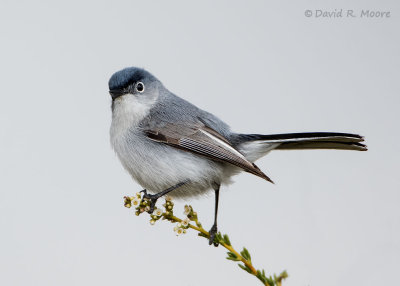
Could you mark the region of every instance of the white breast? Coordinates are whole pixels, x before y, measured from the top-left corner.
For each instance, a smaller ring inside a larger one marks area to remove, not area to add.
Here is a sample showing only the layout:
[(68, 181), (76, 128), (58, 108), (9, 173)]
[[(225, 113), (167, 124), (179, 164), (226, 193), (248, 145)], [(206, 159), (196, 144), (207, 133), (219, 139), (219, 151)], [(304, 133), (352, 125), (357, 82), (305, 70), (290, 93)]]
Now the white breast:
[(190, 182), (170, 194), (175, 197), (184, 197), (198, 195), (210, 190), (215, 183), (229, 183), (229, 177), (226, 172), (233, 168), (226, 168), (226, 165), (213, 161), (189, 152), (183, 151), (147, 138), (138, 126), (139, 122), (148, 114), (148, 109), (138, 104), (134, 106), (118, 105), (114, 104), (113, 117), (110, 131), (111, 143), (123, 166), (138, 183), (152, 193), (156, 193), (175, 185), (181, 182), (189, 180)]
[(148, 115), (151, 106), (142, 102), (138, 101), (136, 97), (132, 95), (125, 95), (127, 96), (122, 96), (116, 99), (113, 104), (112, 124), (110, 130), (110, 136), (111, 144), (114, 145), (114, 141), (118, 139), (125, 134), (128, 129), (133, 127), (138, 126), (139, 122)]

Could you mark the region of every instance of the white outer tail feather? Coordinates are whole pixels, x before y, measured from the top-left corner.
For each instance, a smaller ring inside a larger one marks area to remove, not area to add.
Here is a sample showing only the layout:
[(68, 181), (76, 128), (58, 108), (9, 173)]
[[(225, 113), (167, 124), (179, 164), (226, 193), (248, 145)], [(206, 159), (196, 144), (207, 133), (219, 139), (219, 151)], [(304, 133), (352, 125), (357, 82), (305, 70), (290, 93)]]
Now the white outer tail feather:
[[(237, 146), (238, 150), (250, 161), (253, 162), (264, 156), (272, 150), (276, 149), (283, 150), (319, 149), (330, 149), (349, 150), (366, 151), (367, 147), (363, 144), (359, 143), (364, 141), (363, 137), (358, 135), (342, 133), (295, 133), (291, 134), (265, 135), (255, 135), (256, 137), (242, 143)], [(270, 137), (269, 139), (265, 139), (265, 137)]]

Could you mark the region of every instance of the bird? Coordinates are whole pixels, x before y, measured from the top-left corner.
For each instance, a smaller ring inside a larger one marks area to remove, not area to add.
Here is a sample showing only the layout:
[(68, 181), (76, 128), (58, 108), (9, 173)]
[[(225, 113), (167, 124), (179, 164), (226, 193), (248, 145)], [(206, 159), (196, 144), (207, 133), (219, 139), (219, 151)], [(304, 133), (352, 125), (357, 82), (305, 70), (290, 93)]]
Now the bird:
[(110, 134), (111, 145), (123, 166), (135, 181), (143, 188), (144, 197), (150, 200), (151, 204), (149, 212), (153, 212), (158, 199), (168, 193), (171, 197), (186, 199), (214, 191), (215, 196), (214, 213), (214, 222), (209, 232), (209, 244), (216, 244), (214, 238), (218, 231), (217, 221), (220, 187), (231, 184), (233, 176), (245, 171), (269, 182), (274, 183), (254, 162), (274, 150), (331, 149), (366, 151), (367, 147), (363, 143), (364, 137), (356, 134), (332, 132), (316, 132), (275, 134), (271, 135), (234, 133), (228, 125), (216, 116), (198, 107), (169, 91), (156, 77), (146, 70), (138, 67), (128, 67), (114, 73), (109, 80), (108, 85), (112, 101), (111, 105), (112, 115)]

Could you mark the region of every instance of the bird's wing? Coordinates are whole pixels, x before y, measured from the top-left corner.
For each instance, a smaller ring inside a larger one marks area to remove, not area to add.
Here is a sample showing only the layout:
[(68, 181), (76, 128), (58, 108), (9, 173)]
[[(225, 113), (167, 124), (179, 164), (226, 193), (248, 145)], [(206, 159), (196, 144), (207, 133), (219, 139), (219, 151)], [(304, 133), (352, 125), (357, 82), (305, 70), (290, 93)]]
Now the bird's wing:
[(268, 181), (272, 182), (270, 178), (263, 173), (256, 165), (245, 158), (244, 155), (234, 148), (225, 137), (213, 129), (201, 124), (191, 126), (187, 126), (179, 124), (166, 124), (162, 127), (149, 130), (145, 130), (145, 134), (152, 140), (166, 144), (179, 149), (201, 155), (213, 160), (231, 164), (241, 168), (245, 171), (260, 177)]

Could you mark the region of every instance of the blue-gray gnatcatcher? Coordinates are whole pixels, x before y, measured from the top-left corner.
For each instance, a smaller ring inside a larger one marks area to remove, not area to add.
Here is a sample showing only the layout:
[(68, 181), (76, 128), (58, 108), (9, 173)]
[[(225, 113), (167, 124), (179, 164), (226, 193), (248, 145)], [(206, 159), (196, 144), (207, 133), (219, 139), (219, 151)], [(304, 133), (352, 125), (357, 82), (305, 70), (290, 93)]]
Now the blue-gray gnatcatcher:
[(151, 213), (158, 198), (170, 192), (174, 197), (189, 197), (199, 195), (210, 190), (215, 190), (215, 209), (214, 224), (210, 231), (210, 245), (214, 240), (217, 229), (217, 218), (219, 191), (221, 185), (231, 183), (231, 177), (241, 171), (245, 171), (272, 182), (270, 178), (253, 163), (271, 150), (312, 149), (336, 149), (366, 151), (366, 146), (362, 144), (363, 137), (355, 134), (324, 132), (266, 135), (252, 134), (240, 134), (232, 132), (228, 125), (215, 116), (197, 107), (167, 90), (159, 80), (143, 69), (132, 67), (124, 69), (113, 74), (109, 81), (109, 91), (112, 97), (112, 122), (110, 131), (111, 143), (123, 166), (140, 185), (145, 188), (145, 197), (151, 199)]

